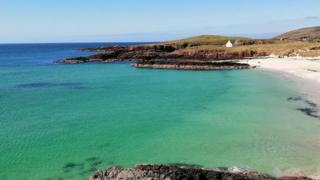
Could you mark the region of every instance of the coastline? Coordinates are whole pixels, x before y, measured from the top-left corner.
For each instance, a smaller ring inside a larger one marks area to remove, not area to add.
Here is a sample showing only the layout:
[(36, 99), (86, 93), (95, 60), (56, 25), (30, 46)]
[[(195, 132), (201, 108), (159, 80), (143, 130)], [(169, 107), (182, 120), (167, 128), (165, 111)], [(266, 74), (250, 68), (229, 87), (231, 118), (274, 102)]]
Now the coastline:
[(246, 60), (241, 60), (241, 62), (246, 63), (252, 66), (256, 67), (256, 69), (274, 74), (293, 83), (309, 100), (320, 106), (320, 59), (311, 59), (299, 57), (300, 58), (275, 58), (271, 57), (269, 58), (256, 59)]

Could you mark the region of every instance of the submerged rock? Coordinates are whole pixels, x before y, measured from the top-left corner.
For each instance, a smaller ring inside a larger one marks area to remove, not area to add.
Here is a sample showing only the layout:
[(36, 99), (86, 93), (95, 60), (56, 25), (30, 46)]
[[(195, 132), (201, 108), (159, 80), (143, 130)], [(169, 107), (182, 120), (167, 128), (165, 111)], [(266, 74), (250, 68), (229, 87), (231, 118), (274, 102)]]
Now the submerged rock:
[(101, 170), (94, 173), (88, 180), (118, 180), (122, 179), (124, 180), (128, 179), (132, 180), (141, 179), (150, 180), (154, 179), (175, 180), (278, 180), (311, 180), (311, 178), (303, 177), (283, 177), (277, 178), (267, 175), (256, 172), (252, 172), (243, 170), (234, 171), (230, 169), (214, 169), (210, 170), (206, 169), (191, 167), (180, 167), (173, 165), (138, 165), (133, 169), (125, 169), (118, 167), (112, 167), (105, 170)]

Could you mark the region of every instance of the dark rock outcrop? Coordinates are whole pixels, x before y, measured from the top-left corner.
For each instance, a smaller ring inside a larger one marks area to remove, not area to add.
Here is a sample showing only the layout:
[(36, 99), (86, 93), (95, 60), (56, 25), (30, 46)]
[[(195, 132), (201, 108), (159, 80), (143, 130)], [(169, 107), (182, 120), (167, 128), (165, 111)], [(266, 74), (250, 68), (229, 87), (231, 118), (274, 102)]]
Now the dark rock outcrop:
[(149, 180), (155, 179), (164, 180), (311, 180), (310, 178), (304, 177), (283, 177), (277, 178), (255, 172), (244, 171), (240, 171), (224, 170), (216, 169), (210, 170), (192, 167), (180, 167), (172, 165), (167, 166), (163, 165), (138, 165), (133, 169), (125, 169), (117, 167), (113, 167), (102, 171), (97, 171), (88, 179), (93, 180), (130, 180), (142, 179)]
[(137, 68), (142, 68), (161, 69), (165, 69), (186, 70), (223, 70), (244, 69), (249, 69), (250, 65), (248, 64), (232, 62), (225, 61), (221, 62), (201, 61), (186, 60), (182, 61), (174, 60), (176, 61), (164, 60), (151, 60), (147, 61), (137, 61), (133, 66)]

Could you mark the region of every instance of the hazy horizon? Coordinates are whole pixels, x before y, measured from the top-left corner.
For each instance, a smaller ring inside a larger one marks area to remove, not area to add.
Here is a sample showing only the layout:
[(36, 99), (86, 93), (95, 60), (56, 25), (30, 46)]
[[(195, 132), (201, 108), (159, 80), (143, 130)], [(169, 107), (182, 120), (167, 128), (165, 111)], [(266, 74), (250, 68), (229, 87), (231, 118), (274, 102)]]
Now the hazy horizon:
[(217, 34), (194, 34), (186, 35), (180, 34), (182, 35), (174, 34), (120, 34), (102, 35), (82, 36), (68, 37), (63, 39), (65, 40), (55, 41), (49, 41), (41, 40), (22, 42), (18, 41), (8, 42), (0, 42), (0, 44), (53, 44), (58, 43), (56, 44), (62, 43), (60, 44), (69, 43), (142, 43), (146, 42), (147, 43), (154, 43), (166, 41), (175, 40), (201, 35), (218, 35), (235, 36), (253, 38), (259, 38), (264, 39), (271, 38), (277, 35), (281, 34), (282, 33), (278, 33), (246, 34), (221, 34), (215, 33)]
[(93, 0), (89, 2), (81, 2), (73, 0), (67, 1), (58, 0), (56, 1), (48, 1), (32, 0), (25, 2), (18, 0), (5, 0), (0, 2), (0, 43), (48, 43), (71, 42), (153, 42), (171, 40), (197, 35), (206, 34), (229, 35), (263, 38), (268, 38), (282, 33), (291, 30), (299, 28), (320, 25), (320, 1), (316, 0), (307, 0), (302, 3), (298, 0), (272, 0), (265, 2), (260, 2), (253, 0), (245, 0), (240, 2), (235, 0), (219, 1), (205, 0), (201, 2), (192, 0), (187, 0), (182, 3), (166, 0), (159, 2), (152, 2), (145, 0), (138, 0), (133, 2), (128, 0), (111, 0), (107, 2), (102, 0)]

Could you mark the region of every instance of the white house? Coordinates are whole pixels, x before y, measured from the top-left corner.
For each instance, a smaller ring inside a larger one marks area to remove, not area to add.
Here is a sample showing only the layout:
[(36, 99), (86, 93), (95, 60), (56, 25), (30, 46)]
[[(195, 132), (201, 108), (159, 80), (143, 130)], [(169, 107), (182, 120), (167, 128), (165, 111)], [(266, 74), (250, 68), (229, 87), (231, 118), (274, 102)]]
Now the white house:
[(233, 47), (233, 45), (231, 41), (230, 40), (226, 43), (226, 47), (231, 48)]

